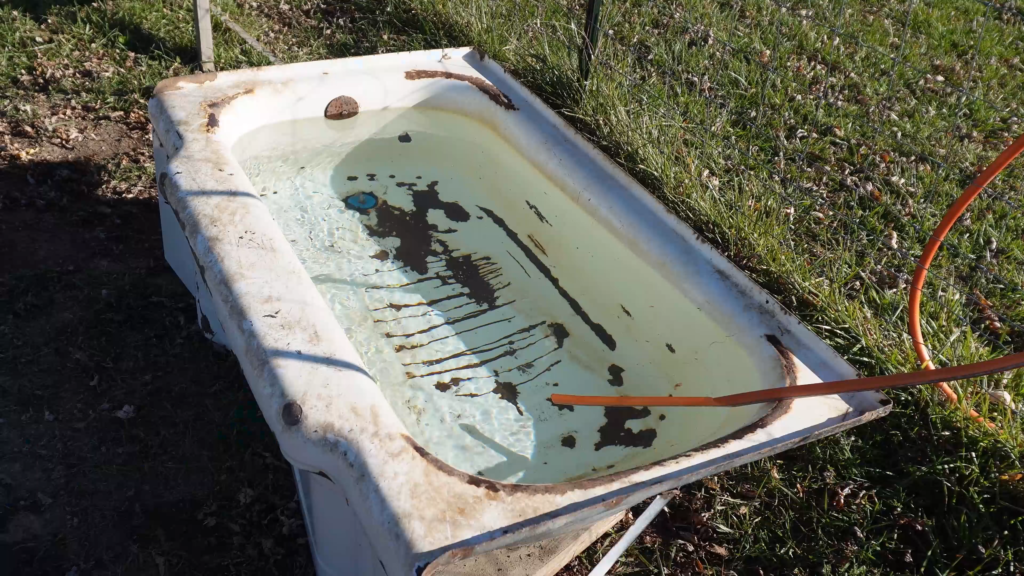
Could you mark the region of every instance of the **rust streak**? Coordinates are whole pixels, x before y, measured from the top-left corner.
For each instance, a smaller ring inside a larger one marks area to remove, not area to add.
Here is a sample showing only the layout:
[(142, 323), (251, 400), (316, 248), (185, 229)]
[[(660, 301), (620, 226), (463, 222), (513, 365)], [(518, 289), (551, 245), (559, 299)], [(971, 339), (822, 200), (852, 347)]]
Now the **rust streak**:
[(386, 333), (385, 336), (389, 338), (410, 337), (420, 334), (427, 333), (446, 325), (454, 325), (483, 315), (491, 311), (499, 309), (516, 302), (511, 301), (496, 306), (492, 308), (488, 308), (475, 311), (451, 320), (447, 320), (439, 324), (430, 326), (421, 330), (412, 333), (404, 334), (396, 334)]
[(512, 255), (510, 251), (506, 250), (506, 251), (509, 255), (515, 261), (528, 277), (532, 278), (532, 277), (523, 265), (516, 259), (514, 255)]
[(189, 85), (204, 84), (216, 80), (217, 76), (217, 72), (202, 73), (166, 79), (159, 82), (154, 89), (153, 94), (156, 96), (169, 92), (180, 90)]
[(380, 311), (388, 309), (396, 311), (406, 308), (425, 306), (432, 306), (442, 302), (468, 296), (468, 293), (462, 292), (464, 293), (460, 293), (439, 298), (433, 300), (409, 304), (395, 304), (393, 303), (379, 308), (371, 309), (371, 311)]
[(217, 99), (205, 102), (200, 106), (208, 113), (207, 117), (206, 128), (207, 132), (215, 132), (220, 124), (218, 114), (232, 102), (238, 98), (253, 93), (254, 89), (251, 88)]
[(413, 374), (407, 373), (407, 378), (419, 378), (452, 372), (477, 368), (484, 366), (506, 357), (512, 356), (544, 340), (547, 337), (542, 337), (519, 348), (510, 347), (506, 350), (489, 358), (470, 364), (436, 371), (423, 374)]
[[(534, 364), (537, 362), (558, 351), (558, 348), (553, 348), (547, 352), (535, 358), (530, 360), (523, 364)], [(509, 372), (513, 370), (516, 370), (520, 367), (518, 366), (503, 370), (496, 370), (494, 375), (498, 375)], [(552, 336), (548, 336), (544, 338), (548, 338)]]
[(611, 334), (599, 323), (593, 320), (580, 304), (561, 284), (558, 278), (553, 275), (551, 271), (522, 240), (516, 232), (510, 228), (502, 218), (492, 211), (482, 206), (477, 207), (490, 218), (523, 253), (539, 272), (543, 275), (570, 307), (591, 330), (600, 341), (613, 352), (617, 345)]
[(538, 327), (544, 324), (544, 322), (540, 322), (523, 328), (488, 343), (481, 344), (475, 347), (464, 350), (446, 357), (418, 362), (403, 364), (404, 366), (419, 365), (433, 366), (459, 357), (480, 352), (488, 352), (506, 345), (511, 345), (530, 337), (528, 336), (515, 340), (515, 337), (531, 332)]
[(518, 343), (533, 337), (528, 334), (517, 339), (506, 340), (503, 338), (496, 344), (492, 342), (490, 345), (484, 345), (464, 350), (446, 357), (432, 360), (426, 360), (418, 362), (404, 363), (403, 366), (412, 366), (416, 365), (429, 366), (435, 366), (465, 356), (489, 352), (507, 347), (511, 347)]
[(399, 345), (395, 347), (395, 352), (400, 352), (404, 350), (411, 350), (423, 347), (439, 341), (454, 337), (492, 325), (511, 321), (515, 318), (510, 317), (493, 321), (474, 327), (470, 328), (448, 335), (430, 340), (424, 343), (407, 345)]
[(537, 217), (542, 223), (552, 226), (550, 222), (547, 219), (541, 212), (538, 207), (527, 200), (526, 203), (531, 210)]
[(434, 384), (434, 388), (441, 392), (446, 392), (451, 389), (460, 386), (462, 382), (469, 380), (465, 378), (454, 377), (449, 380), (443, 382), (439, 381)]
[(430, 281), (439, 281), (443, 284), (447, 283), (447, 278), (439, 275), (424, 277), (417, 280), (398, 285), (393, 285), (371, 286), (367, 287), (366, 290), (375, 290), (398, 289)]
[(515, 385), (518, 387), (533, 381), (534, 380), (553, 369), (556, 366), (561, 363), (561, 360), (557, 360), (551, 364), (543, 370), (529, 379), (524, 381)]
[(419, 314), (404, 316), (399, 316), (394, 318), (388, 319), (376, 319), (372, 322), (377, 323), (388, 323), (400, 320), (423, 317), (428, 316), (435, 312), (434, 310), (429, 310)]
[(543, 246), (532, 234), (528, 234), (527, 237), (536, 248), (546, 257), (548, 256), (547, 252)]
[(765, 338), (776, 350), (780, 357), (787, 386), (793, 386), (797, 385), (797, 366), (792, 353), (784, 346), (779, 338), (771, 334), (766, 334)]
[(514, 111), (519, 110), (509, 97), (492, 84), (480, 77), (446, 71), (434, 70), (410, 70), (404, 73), (406, 80), (437, 79), (445, 79), (465, 82), (473, 86), (488, 97), (491, 101), (507, 110)]

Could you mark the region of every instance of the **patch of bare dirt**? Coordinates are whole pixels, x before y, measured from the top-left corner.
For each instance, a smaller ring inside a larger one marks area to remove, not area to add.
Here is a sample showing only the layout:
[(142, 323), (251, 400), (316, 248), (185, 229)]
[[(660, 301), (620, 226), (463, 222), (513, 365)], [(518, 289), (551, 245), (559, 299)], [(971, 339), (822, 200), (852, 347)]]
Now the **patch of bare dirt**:
[(39, 95), (25, 106), (26, 118), (0, 118), (0, 243), (6, 255), (0, 262), (0, 275), (51, 269), (109, 269), (113, 266), (133, 266), (151, 261), (160, 252), (151, 231), (158, 223), (155, 210), (155, 187), (152, 181), (148, 121), (138, 112), (101, 116), (68, 100), (57, 109)]

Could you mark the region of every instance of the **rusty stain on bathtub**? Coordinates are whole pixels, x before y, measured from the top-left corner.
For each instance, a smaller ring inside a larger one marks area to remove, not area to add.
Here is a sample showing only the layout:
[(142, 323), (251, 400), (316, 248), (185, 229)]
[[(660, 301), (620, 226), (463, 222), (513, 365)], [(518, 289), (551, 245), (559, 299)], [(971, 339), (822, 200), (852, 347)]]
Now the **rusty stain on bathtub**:
[(526, 200), (526, 203), (531, 210), (540, 221), (545, 224), (551, 227), (551, 223), (548, 220), (539, 209), (539, 208), (528, 200)]
[(207, 112), (206, 125), (207, 132), (215, 132), (220, 124), (218, 115), (225, 107), (238, 98), (255, 92), (253, 88), (249, 88), (239, 92), (213, 100), (202, 103), (202, 108)]
[(571, 335), (562, 323), (548, 323), (553, 335), (556, 339), (557, 348), (562, 348), (566, 339)]
[(506, 250), (506, 252), (516, 263), (521, 268), (528, 278), (533, 278), (522, 264), (510, 251)]
[(509, 97), (492, 84), (480, 77), (446, 71), (432, 70), (410, 70), (404, 73), (406, 80), (437, 79), (446, 79), (460, 81), (468, 83), (476, 88), (496, 104), (510, 111), (516, 111), (518, 108)]
[(454, 337), (486, 327), (501, 323), (510, 322), (515, 318), (509, 317), (495, 320), (479, 326), (469, 328), (422, 343), (416, 344), (399, 345), (395, 347), (395, 352), (400, 352), (406, 350), (410, 350), (420, 348), (439, 341)]
[(528, 234), (527, 237), (536, 248), (547, 258), (548, 254), (543, 246), (532, 234)]
[(159, 82), (154, 89), (153, 93), (155, 97), (165, 93), (180, 90), (190, 85), (204, 84), (216, 80), (218, 74), (215, 72), (202, 73), (165, 79)]
[(434, 384), (434, 388), (441, 392), (446, 392), (454, 388), (457, 388), (460, 384), (469, 379), (454, 377), (447, 381), (439, 381)]
[(522, 408), (518, 403), (519, 392), (517, 386), (510, 382), (497, 381), (492, 393), (497, 394), (499, 398), (513, 405), (521, 417), (524, 413)]
[(413, 210), (407, 210), (382, 200), (375, 210), (377, 223), (366, 225), (371, 237), (382, 238), (398, 238), (401, 244), (395, 250), (394, 259), (419, 274), (426, 274), (428, 270), (427, 259), (433, 256), (444, 256), (445, 250), (439, 251), (432, 247), (440, 230), (428, 221), (428, 213), (433, 210), (441, 211), (450, 221), (462, 223), (469, 220), (469, 212), (456, 202), (441, 201), (437, 188), (438, 181), (432, 181), (423, 189), (417, 189), (415, 183), (398, 182), (396, 186), (406, 188), (413, 197)]
[(787, 386), (796, 386), (798, 381), (797, 370), (797, 366), (794, 355), (786, 348), (778, 337), (772, 334), (766, 334), (764, 338), (773, 346), (780, 357)]
[(523, 253), (539, 272), (543, 275), (570, 307), (591, 330), (604, 345), (614, 352), (616, 348), (616, 341), (603, 325), (593, 320), (580, 304), (561, 284), (557, 277), (553, 275), (551, 271), (540, 259), (533, 250), (528, 247), (514, 230), (499, 216), (494, 212), (484, 207), (478, 206), (481, 211), (492, 220)]
[(633, 448), (650, 448), (657, 436), (657, 431), (652, 428), (643, 429), (639, 431), (635, 431), (627, 427), (627, 421), (647, 418), (652, 414), (648, 407), (641, 408), (631, 407), (605, 407), (604, 414), (606, 422), (598, 429), (599, 439), (595, 444), (594, 450), (598, 451), (605, 447), (614, 446)]
[[(411, 338), (432, 332), (444, 326), (452, 326), (483, 317), (515, 302), (500, 302), (499, 293), (510, 284), (495, 284), (502, 274), (500, 266), (488, 256), (475, 257), (473, 253), (457, 253), (439, 235), (454, 232), (429, 221), (427, 216), (433, 211), (440, 211), (452, 223), (462, 223), (471, 219), (468, 211), (456, 202), (443, 200), (437, 188), (439, 181), (432, 181), (421, 189), (416, 183), (398, 182), (397, 186), (406, 190), (412, 197), (412, 210), (386, 202), (368, 204), (365, 209), (346, 200), (346, 204), (366, 216), (372, 216), (365, 226), (372, 237), (399, 239), (393, 255), (378, 252), (382, 261), (386, 255), (392, 258), (401, 266), (422, 275), (401, 284), (369, 286), (368, 290), (392, 290), (428, 282), (437, 282), (441, 285), (458, 284), (464, 291), (410, 304), (387, 304), (374, 309), (397, 311), (413, 307), (426, 307), (422, 312), (377, 319), (373, 322), (387, 324), (415, 318), (427, 318), (440, 311), (445, 314), (441, 321), (407, 331), (389, 330), (383, 336), (390, 338)], [(448, 355), (403, 363), (405, 367), (419, 366), (427, 368), (426, 372), (408, 371), (406, 375), (409, 379), (435, 376), (489, 366), (506, 358), (514, 357), (549, 338), (555, 339), (555, 346), (507, 369), (494, 371), (490, 379), (514, 371), (526, 376), (536, 369), (536, 363), (562, 347), (569, 334), (563, 323), (542, 321), (512, 331), (498, 338)], [(523, 382), (499, 381), (489, 392), (459, 395), (473, 397), (494, 394), (511, 403), (521, 412), (514, 389), (539, 377), (558, 365), (558, 359)], [(395, 351), (400, 352), (425, 346), (437, 341), (513, 319), (501, 318), (459, 332), (420, 343), (396, 345)], [(435, 389), (445, 392), (457, 386), (461, 380), (435, 383)], [(463, 299), (467, 302), (443, 309), (433, 307), (445, 301)], [(456, 317), (447, 314), (472, 304), (477, 307)], [(473, 361), (453, 366), (447, 364), (464, 358)], [(543, 326), (549, 327), (545, 333), (536, 333)], [(370, 275), (390, 271), (376, 271)]]
[(549, 398), (546, 400), (554, 407), (561, 411), (566, 410), (564, 411), (574, 412), (576, 408), (572, 405), (562, 404), (556, 404)]
[(419, 378), (459, 371), (472, 369), (486, 366), (500, 359), (513, 356), (519, 352), (526, 349), (544, 339), (541, 338), (529, 343), (521, 348), (517, 348), (510, 346), (503, 351), (490, 357), (469, 364), (451, 368), (437, 370), (421, 374), (415, 374), (410, 378)]
[(405, 333), (398, 333), (388, 332), (384, 335), (389, 338), (406, 338), (417, 335), (428, 333), (447, 325), (449, 326), (462, 323), (477, 318), (497, 309), (503, 308), (515, 302), (511, 301), (496, 306), (492, 308), (483, 308), (443, 322), (413, 332)]
[(607, 381), (611, 386), (618, 387), (622, 387), (624, 384), (623, 376), (625, 369), (615, 364), (611, 364), (608, 369), (609, 378)]
[(432, 366), (446, 362), (467, 355), (474, 355), (483, 352), (487, 352), (506, 347), (510, 347), (514, 344), (527, 340), (533, 337), (532, 332), (537, 328), (545, 324), (545, 322), (539, 322), (532, 325), (519, 329), (512, 333), (486, 343), (443, 357), (434, 359), (408, 363), (403, 363), (404, 366), (419, 365)]

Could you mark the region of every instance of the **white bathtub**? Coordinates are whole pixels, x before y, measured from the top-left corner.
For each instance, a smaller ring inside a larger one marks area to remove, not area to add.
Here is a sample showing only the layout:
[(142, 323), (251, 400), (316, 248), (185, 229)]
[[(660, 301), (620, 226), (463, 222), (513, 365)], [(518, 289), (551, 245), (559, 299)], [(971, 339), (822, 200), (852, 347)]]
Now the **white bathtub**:
[(160, 83), (150, 104), (167, 260), (197, 297), (199, 322), (209, 337), (233, 349), (286, 458), (293, 464), (320, 573), (438, 574), (467, 557), (564, 533), (608, 516), (656, 493), (885, 415), (889, 404), (881, 394), (863, 393), (739, 408), (613, 409), (554, 406), (549, 394), (712, 395), (854, 377), (855, 370), (496, 64), (467, 49), (384, 55), (174, 78)]

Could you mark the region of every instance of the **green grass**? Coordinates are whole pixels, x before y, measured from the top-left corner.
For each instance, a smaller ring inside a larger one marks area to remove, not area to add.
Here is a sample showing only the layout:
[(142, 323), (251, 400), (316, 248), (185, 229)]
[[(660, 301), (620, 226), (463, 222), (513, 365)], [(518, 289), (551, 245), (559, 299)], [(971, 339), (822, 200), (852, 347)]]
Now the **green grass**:
[[(794, 312), (866, 375), (917, 369), (906, 331), (906, 287), (917, 255), (944, 211), (974, 174), (1022, 130), (1024, 15), (1010, 4), (988, 7), (973, 0), (878, 1), (760, 0), (625, 0), (606, 4), (603, 44), (587, 87), (578, 78), (576, 49), (581, 40), (583, 1), (403, 0), (333, 2), (322, 0), (219, 0), (215, 2), (286, 62), (445, 46), (476, 45), (494, 57)], [(713, 572), (827, 574), (950, 573), (1019, 573), (1024, 559), (1024, 490), (999, 476), (1023, 469), (1019, 422), (1008, 409), (988, 402), (984, 388), (1003, 387), (1024, 401), (1024, 377), (960, 383), (961, 400), (1000, 424), (996, 431), (985, 430), (941, 402), (932, 390), (893, 391), (894, 411), (884, 420), (691, 486), (623, 560), (618, 574)], [(26, 88), (15, 80), (41, 65), (72, 71), (97, 50), (117, 69), (98, 80), (69, 75), (33, 88), (51, 99), (74, 97), (108, 111), (140, 109), (155, 81), (194, 67), (188, 9), (183, 2), (134, 0), (102, 5), (33, 4), (28, 16), (0, 8), (0, 71), (8, 82), (0, 91), (0, 106), (11, 118), (26, 114), (17, 105)], [(1022, 350), (1024, 315), (1024, 167), (1015, 164), (974, 206), (952, 233), (931, 274), (924, 305), (926, 338), (947, 366)], [(223, 68), (264, 64), (262, 57), (217, 25), (217, 64)], [(986, 319), (981, 295), (1003, 316), (999, 328)], [(600, 546), (588, 551), (572, 570), (594, 563)], [(709, 544), (725, 547), (729, 556), (716, 555)]]

